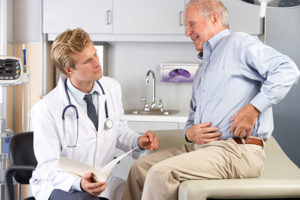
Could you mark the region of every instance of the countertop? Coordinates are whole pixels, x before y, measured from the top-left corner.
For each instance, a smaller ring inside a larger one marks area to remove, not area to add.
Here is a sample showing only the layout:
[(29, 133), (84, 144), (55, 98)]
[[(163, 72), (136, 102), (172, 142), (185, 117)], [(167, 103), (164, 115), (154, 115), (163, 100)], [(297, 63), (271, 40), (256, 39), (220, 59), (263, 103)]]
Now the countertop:
[(129, 121), (142, 121), (159, 122), (179, 122), (186, 123), (186, 122), (188, 118), (188, 113), (186, 112), (180, 111), (182, 112), (177, 113), (173, 115), (145, 115), (129, 114), (125, 114), (125, 118)]

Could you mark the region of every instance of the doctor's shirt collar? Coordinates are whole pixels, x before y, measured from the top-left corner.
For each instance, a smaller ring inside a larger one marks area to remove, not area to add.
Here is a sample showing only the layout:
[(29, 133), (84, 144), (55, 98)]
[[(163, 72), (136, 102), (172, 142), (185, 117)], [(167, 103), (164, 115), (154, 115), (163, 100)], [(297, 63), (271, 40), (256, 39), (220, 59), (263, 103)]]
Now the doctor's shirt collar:
[[(85, 103), (84, 99), (83, 101), (85, 95), (87, 94), (79, 90), (75, 87), (72, 84), (69, 78), (67, 80), (67, 85), (68, 89), (75, 100), (79, 105), (81, 105)], [(100, 88), (96, 82), (95, 81), (92, 89), (89, 94), (94, 94), (94, 93), (98, 94), (102, 94)]]

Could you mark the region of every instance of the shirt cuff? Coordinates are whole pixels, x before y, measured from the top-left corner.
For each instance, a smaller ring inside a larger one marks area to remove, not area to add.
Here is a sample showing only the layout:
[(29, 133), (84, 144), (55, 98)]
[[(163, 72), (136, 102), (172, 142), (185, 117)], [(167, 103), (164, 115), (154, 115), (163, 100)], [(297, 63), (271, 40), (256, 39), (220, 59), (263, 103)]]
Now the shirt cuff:
[(133, 140), (132, 147), (133, 150), (135, 148), (138, 147), (136, 150), (133, 151), (144, 151), (144, 149), (141, 149), (138, 144), (137, 141), (139, 136), (135, 136), (137, 137)]
[(184, 135), (186, 142), (192, 143), (192, 141), (191, 141), (187, 138), (186, 133), (187, 129), (193, 125), (186, 125), (184, 129)]
[(250, 103), (255, 107), (262, 113), (272, 106), (273, 104), (270, 100), (261, 93), (258, 93), (252, 100)]
[(69, 191), (71, 192), (72, 191), (82, 191), (81, 188), (80, 184), (81, 180), (81, 178), (79, 177), (77, 178), (76, 178), (71, 187)]

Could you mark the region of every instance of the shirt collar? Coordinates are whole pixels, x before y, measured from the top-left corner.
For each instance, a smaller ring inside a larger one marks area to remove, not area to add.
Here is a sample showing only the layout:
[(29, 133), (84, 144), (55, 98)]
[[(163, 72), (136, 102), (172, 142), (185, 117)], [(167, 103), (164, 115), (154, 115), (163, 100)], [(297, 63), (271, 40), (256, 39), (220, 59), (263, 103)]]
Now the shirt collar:
[[(75, 87), (72, 84), (69, 78), (67, 80), (67, 85), (68, 89), (73, 97), (77, 103), (81, 105), (82, 103), (83, 105), (84, 101), (83, 99), (86, 94), (86, 93), (83, 92), (79, 90)], [(99, 87), (97, 83), (95, 81), (92, 89), (90, 93), (88, 94), (92, 94), (96, 93), (97, 94), (101, 94), (100, 88)]]
[(201, 52), (199, 52), (198, 57), (201, 59), (203, 59), (203, 57), (209, 57), (211, 52), (224, 37), (230, 34), (230, 31), (227, 29), (224, 30), (218, 33), (211, 38), (206, 42), (203, 45), (203, 53)]
[(230, 31), (227, 29), (224, 30), (220, 32), (215, 35), (210, 39), (208, 41), (211, 47), (211, 50), (213, 50), (222, 39), (226, 36), (230, 34)]

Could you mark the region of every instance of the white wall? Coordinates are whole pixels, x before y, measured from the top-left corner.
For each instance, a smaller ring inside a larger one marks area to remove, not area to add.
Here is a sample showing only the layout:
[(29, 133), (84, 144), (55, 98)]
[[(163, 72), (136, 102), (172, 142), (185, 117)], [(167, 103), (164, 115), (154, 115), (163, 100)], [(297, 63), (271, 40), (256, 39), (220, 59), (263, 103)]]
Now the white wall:
[[(41, 0), (7, 0), (7, 34), (8, 42), (23, 43), (27, 43), (38, 42), (40, 41), (41, 25), (41, 18), (40, 14), (41, 10)], [(1, 3), (0, 5), (0, 20), (1, 18)]]
[[(287, 55), (293, 59), (300, 70), (300, 21), (299, 23), (300, 15), (300, 6), (289, 8), (267, 8), (266, 29), (266, 43), (281, 52)], [(273, 134), (288, 156), (300, 167), (299, 141), (300, 141), (299, 127), (300, 121), (300, 105), (299, 101), (300, 97), (300, 82), (298, 82), (281, 102), (274, 106), (274, 130)]]
[[(18, 43), (27, 43), (38, 42), (40, 41), (41, 25), (41, 19), (40, 15), (41, 11), (41, 1), (43, 0), (14, 0), (14, 26), (15, 42)], [(13, 0), (9, 0), (7, 1), (11, 1)]]
[(157, 88), (156, 96), (162, 98), (165, 105), (166, 109), (176, 109), (188, 111), (188, 107), (191, 96), (192, 88), (192, 83), (172, 83), (160, 82), (160, 63), (167, 62), (178, 62), (199, 63), (199, 59), (197, 57), (197, 53), (192, 42), (184, 43), (156, 43), (136, 42), (134, 43), (122, 42), (110, 43), (108, 47), (108, 75), (116, 79), (121, 83), (123, 94), (123, 103), (124, 109), (131, 109), (142, 108), (143, 104), (139, 99), (147, 97), (149, 103), (152, 97), (152, 79), (147, 85), (145, 82), (146, 72), (151, 68), (155, 73), (157, 81)]
[[(13, 42), (14, 38), (13, 27), (13, 1), (11, 0), (7, 0), (7, 39), (9, 43)], [(0, 0), (0, 23), (1, 21), (1, 1), (3, 0)], [(0, 33), (0, 38), (1, 36), (1, 31)]]

